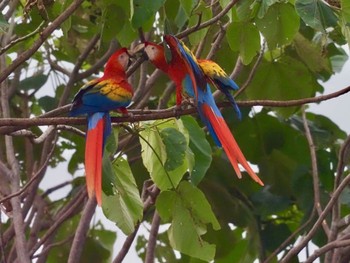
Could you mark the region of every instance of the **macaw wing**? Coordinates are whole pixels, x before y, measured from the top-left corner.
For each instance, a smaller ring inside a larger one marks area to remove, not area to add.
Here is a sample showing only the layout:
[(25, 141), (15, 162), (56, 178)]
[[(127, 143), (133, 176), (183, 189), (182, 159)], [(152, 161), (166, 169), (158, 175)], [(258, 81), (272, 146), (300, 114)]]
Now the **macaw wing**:
[(198, 60), (199, 65), (209, 81), (227, 97), (234, 109), (239, 119), (241, 119), (241, 113), (239, 108), (235, 101), (233, 96), (230, 92), (230, 90), (235, 90), (239, 89), (238, 85), (234, 82), (218, 64), (213, 61), (209, 60)]
[(239, 88), (238, 86), (226, 73), (217, 63), (211, 60), (200, 59), (199, 58), (198, 63), (200, 67), (206, 76), (219, 90), (227, 89), (238, 90)]
[(104, 112), (109, 111), (128, 106), (131, 101), (132, 95), (130, 91), (126, 89), (119, 83), (106, 79), (108, 80), (102, 80), (89, 82), (83, 86), (76, 96), (76, 100), (74, 100), (73, 105), (71, 111), (71, 116), (81, 115), (82, 114), (91, 114), (97, 112)]

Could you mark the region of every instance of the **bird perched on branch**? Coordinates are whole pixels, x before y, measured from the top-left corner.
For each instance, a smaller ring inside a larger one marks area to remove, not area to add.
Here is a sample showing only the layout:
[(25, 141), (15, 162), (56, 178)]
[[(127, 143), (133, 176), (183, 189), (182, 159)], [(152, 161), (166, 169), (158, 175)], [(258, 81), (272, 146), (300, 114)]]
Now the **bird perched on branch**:
[[(205, 76), (206, 80), (212, 84), (225, 95), (233, 107), (236, 113), (238, 118), (241, 119), (241, 113), (239, 108), (230, 92), (239, 89), (238, 85), (234, 82), (220, 66), (215, 62), (211, 60), (203, 59), (198, 59), (197, 62), (199, 66), (203, 72)], [(176, 86), (176, 105), (179, 106), (181, 105), (183, 97), (183, 84), (180, 78), (176, 76), (180, 75), (176, 68), (169, 70), (171, 67), (171, 65), (167, 65), (166, 56), (164, 52), (165, 51), (163, 46), (151, 42), (147, 42), (142, 43), (135, 47), (133, 51), (135, 53), (140, 51), (145, 50), (150, 61), (158, 68), (167, 73), (174, 82)], [(188, 52), (190, 52), (188, 48), (185, 46)], [(155, 56), (152, 58), (149, 56)]]
[(126, 70), (129, 64), (130, 56), (126, 48), (121, 48), (112, 55), (107, 62), (102, 77), (87, 82), (78, 92), (74, 97), (70, 112), (70, 116), (87, 115), (87, 124), (85, 154), (85, 168), (87, 189), (89, 197), (96, 195), (97, 202), (101, 207), (102, 199), (102, 163), (103, 151), (106, 140), (111, 132), (111, 121), (109, 111), (116, 110), (122, 113), (127, 113), (126, 107), (130, 104), (133, 94), (132, 86), (127, 82)]
[(212, 95), (208, 81), (213, 83), (216, 87), (223, 91), (226, 96), (231, 96), (230, 102), (232, 103), (236, 111), (240, 115), (239, 109), (228, 90), (231, 89), (237, 89), (238, 87), (216, 63), (208, 60), (197, 60), (190, 50), (179, 40), (175, 37), (171, 35), (164, 35), (165, 44), (164, 47), (150, 42), (146, 42), (135, 48), (135, 52), (143, 49), (150, 61), (158, 68), (167, 73), (174, 82), (176, 86), (177, 98), (177, 103), (181, 103), (183, 87), (188, 95), (194, 98), (200, 118), (207, 127), (217, 146), (222, 147), (226, 153), (238, 177), (242, 177), (238, 164), (241, 164), (251, 177), (255, 181), (261, 185), (264, 184), (255, 173), (247, 162), (216, 104)]

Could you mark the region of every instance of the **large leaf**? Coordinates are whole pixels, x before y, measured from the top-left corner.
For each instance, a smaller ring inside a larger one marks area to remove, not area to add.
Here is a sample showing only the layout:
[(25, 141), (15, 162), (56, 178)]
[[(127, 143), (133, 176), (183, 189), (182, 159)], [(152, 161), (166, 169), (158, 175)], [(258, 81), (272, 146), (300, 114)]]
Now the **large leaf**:
[(26, 91), (32, 90), (36, 91), (42, 87), (46, 82), (48, 78), (48, 76), (47, 74), (39, 73), (41, 74), (34, 75), (23, 80), (19, 82), (19, 89), (24, 90), (28, 90)]
[(113, 193), (103, 191), (103, 212), (108, 219), (116, 223), (117, 226), (127, 235), (131, 234), (134, 230), (134, 226), (142, 219), (143, 213), (143, 204), (136, 184), (127, 161), (121, 157), (117, 158), (112, 164), (107, 154), (104, 154), (103, 163), (103, 173), (104, 181), (108, 178), (113, 188)]
[[(197, 9), (196, 9), (194, 14), (190, 17), (190, 18), (188, 23), (190, 28), (197, 25), (199, 21), (199, 18), (203, 22), (209, 20), (212, 16), (212, 12), (211, 14), (210, 8), (207, 8), (201, 1), (201, 3)], [(189, 35), (189, 39), (191, 44), (193, 45), (197, 45), (198, 44), (203, 40), (207, 33), (208, 29), (208, 26), (204, 28), (196, 31), (192, 34)], [(198, 14), (200, 14), (200, 18), (199, 15)]]
[(109, 231), (105, 229), (98, 230), (93, 228), (90, 232), (86, 240), (80, 261), (81, 262), (91, 263), (96, 262), (110, 262), (113, 255), (113, 246), (117, 236), (114, 231)]
[(194, 9), (198, 3), (198, 1), (196, 0), (180, 0), (180, 3), (188, 18), (189, 17), (191, 16)]
[(142, 149), (142, 158), (144, 166), (146, 167), (152, 179), (159, 188), (163, 190), (176, 187), (185, 173), (188, 169), (188, 165), (186, 155), (186, 150), (188, 146), (188, 142), (180, 130), (177, 122), (173, 119), (170, 120), (150, 122), (144, 125), (143, 129), (140, 133), (140, 142)]
[(306, 24), (311, 27), (315, 29), (321, 31), (325, 31), (329, 27), (333, 27), (337, 25), (337, 18), (332, 9), (324, 1), (320, 0), (295, 0), (295, 7), (296, 11)]
[[(304, 64), (288, 56), (284, 56), (277, 61), (265, 62), (261, 63), (260, 67), (251, 83), (249, 88), (247, 89), (247, 93), (250, 99), (264, 99), (287, 100), (313, 96), (316, 91), (322, 90), (321, 86), (316, 81), (315, 77), (308, 70)], [(291, 108), (285, 109), (281, 108), (277, 110), (287, 116), (295, 111), (295, 108)]]
[(302, 35), (298, 33), (295, 37), (294, 40), (294, 44), (297, 52), (301, 60), (307, 65), (310, 70), (316, 73), (327, 72), (329, 75), (331, 72), (331, 67), (329, 59), (324, 54), (322, 47), (319, 45), (310, 41)]
[(261, 2), (261, 6), (260, 6), (258, 14), (258, 18), (263, 18), (267, 12), (267, 11), (269, 8), (271, 6), (276, 3), (280, 2), (280, 0), (262, 0)]
[(159, 9), (165, 2), (165, 0), (156, 0), (152, 1), (144, 0), (132, 0), (133, 6), (133, 11), (131, 14), (131, 22), (134, 29), (137, 29), (144, 26), (144, 24), (154, 17), (156, 13)]
[(276, 3), (270, 7), (264, 17), (260, 19), (255, 20), (257, 26), (259, 30), (267, 40), (268, 45), (270, 49), (274, 49), (277, 47), (290, 43), (293, 39), (299, 28), (299, 17), (296, 13), (292, 5), (288, 3)]
[(350, 23), (350, 1), (344, 0), (339, 1), (341, 2), (341, 13), (343, 17), (344, 17), (346, 21)]
[(123, 10), (123, 8), (119, 6), (115, 5), (112, 4), (107, 6), (103, 9), (101, 25), (101, 36), (105, 41), (110, 42), (116, 35), (118, 33), (123, 29), (125, 23), (128, 22), (127, 15)]
[(227, 29), (227, 40), (232, 50), (239, 51), (242, 61), (245, 65), (249, 64), (252, 60), (258, 53), (260, 49), (260, 35), (258, 30), (254, 24), (250, 23), (239, 22), (231, 23)]
[(172, 191), (164, 191), (158, 196), (156, 204), (157, 209), (162, 219), (166, 222), (171, 222), (171, 226), (168, 230), (169, 241), (173, 248), (185, 254), (207, 261), (213, 260), (215, 253), (215, 246), (204, 241), (202, 236), (207, 232), (207, 224), (211, 224), (214, 229), (219, 230), (220, 226), (216, 218), (211, 209), (210, 205), (201, 191), (189, 183), (185, 181), (179, 184), (178, 190)]
[(189, 146), (194, 156), (194, 166), (191, 172), (191, 181), (195, 186), (202, 180), (206, 173), (210, 165), (212, 160), (211, 153), (212, 153), (210, 145), (206, 139), (205, 134), (196, 121), (193, 117), (189, 116), (185, 116), (180, 118), (188, 131), (190, 139), (190, 142)]

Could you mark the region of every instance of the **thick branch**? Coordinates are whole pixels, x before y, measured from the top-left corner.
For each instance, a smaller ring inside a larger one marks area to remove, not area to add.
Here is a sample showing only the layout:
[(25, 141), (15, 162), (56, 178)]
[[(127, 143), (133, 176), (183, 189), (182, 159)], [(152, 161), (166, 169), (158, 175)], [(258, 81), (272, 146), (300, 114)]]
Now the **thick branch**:
[[(0, 120), (0, 134), (7, 134), (9, 127), (1, 127), (2, 126), (6, 126), (26, 128), (33, 126), (56, 125), (62, 124), (63, 125), (82, 125), (86, 123), (86, 119), (84, 117), (78, 118), (65, 117), (49, 118), (41, 118), (40, 117), (27, 119), (23, 118), (5, 118)], [(196, 113), (196, 108), (184, 109), (180, 109), (175, 113), (173, 108), (162, 110), (128, 110), (132, 114), (128, 116), (112, 117), (112, 123), (135, 122), (162, 119), (185, 115), (193, 114)], [(241, 101), (236, 104), (247, 107), (256, 106), (281, 107), (285, 107), (298, 106), (310, 103), (315, 103), (332, 99), (347, 93), (350, 91), (350, 86), (328, 95), (323, 95), (315, 97), (285, 101), (261, 100)], [(231, 107), (229, 102), (218, 103), (218, 107)], [(69, 108), (68, 106), (64, 106), (65, 110)]]

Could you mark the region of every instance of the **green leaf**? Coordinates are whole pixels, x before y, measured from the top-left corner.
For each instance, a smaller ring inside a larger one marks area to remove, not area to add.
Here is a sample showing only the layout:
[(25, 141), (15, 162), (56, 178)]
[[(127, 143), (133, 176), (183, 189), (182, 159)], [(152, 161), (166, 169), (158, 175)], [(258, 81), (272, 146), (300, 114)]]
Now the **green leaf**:
[[(314, 96), (315, 92), (323, 89), (317, 82), (315, 77), (308, 70), (304, 64), (288, 56), (284, 56), (276, 61), (266, 62), (262, 62), (247, 91), (247, 93), (250, 99), (268, 99), (285, 100), (302, 98)], [(278, 109), (279, 112), (287, 116), (295, 111), (295, 108), (291, 108), (285, 109)]]
[(261, 6), (260, 6), (258, 14), (258, 18), (263, 18), (267, 12), (270, 6), (271, 6), (276, 3), (280, 2), (280, 0), (262, 0), (261, 2)]
[(156, 0), (152, 1), (144, 0), (132, 0), (133, 11), (131, 19), (132, 28), (137, 29), (144, 26), (144, 24), (154, 17), (156, 13), (159, 9), (165, 2), (167, 0)]
[(321, 0), (295, 0), (295, 9), (298, 14), (307, 25), (313, 28), (324, 32), (329, 27), (336, 27), (338, 19), (331, 7)]
[(58, 102), (55, 98), (48, 96), (44, 96), (40, 98), (39, 97), (38, 102), (39, 104), (45, 112), (47, 112), (56, 108), (56, 106), (58, 103)]
[(41, 74), (34, 75), (23, 80), (19, 82), (19, 89), (21, 90), (25, 90), (27, 91), (32, 90), (36, 91), (42, 87), (46, 82), (48, 78), (48, 76), (47, 74), (39, 73)]
[(252, 198), (251, 198), (254, 203), (254, 207), (257, 213), (261, 216), (263, 220), (268, 218), (269, 215), (274, 214), (275, 214), (286, 209), (287, 209), (290, 204), (289, 198), (285, 196), (280, 196), (273, 194), (270, 192), (268, 187), (265, 187), (260, 191), (252, 195)]
[(261, 7), (260, 6), (258, 2), (253, 0), (247, 0), (243, 1), (238, 1), (234, 8), (236, 8), (237, 17), (239, 21), (244, 22), (250, 22), (256, 15), (257, 10), (257, 6)]
[(344, 19), (348, 22), (350, 22), (350, 2), (346, 0), (340, 0), (341, 4), (341, 14)]
[(288, 3), (276, 3), (270, 7), (264, 17), (260, 19), (255, 20), (257, 26), (259, 30), (267, 40), (268, 45), (271, 50), (286, 44), (290, 43), (293, 39), (299, 28), (299, 17), (296, 13), (292, 5)]
[(194, 9), (198, 3), (200, 1), (196, 0), (180, 0), (180, 3), (188, 18), (191, 16)]
[[(112, 4), (110, 5), (109, 5), (103, 9), (102, 17), (102, 21), (100, 22), (101, 28), (101, 36), (104, 40), (105, 41), (110, 42), (114, 37), (115, 39), (116, 34), (122, 30), (126, 21), (127, 23), (127, 16), (124, 11), (122, 7)], [(117, 23), (115, 22), (118, 21)]]
[[(189, 23), (189, 27), (195, 26), (197, 25), (199, 20), (199, 15), (197, 14), (201, 14), (201, 21), (203, 22), (209, 20), (212, 16), (212, 12), (211, 14), (210, 8), (207, 8), (202, 1), (198, 8), (196, 8), (195, 13), (195, 14), (191, 16), (188, 23)], [(206, 27), (202, 29), (194, 32), (195, 33), (190, 34), (189, 37), (190, 43), (194, 46), (200, 43), (206, 35), (208, 31), (208, 27)]]
[(186, 155), (187, 144), (185, 136), (176, 129), (172, 128), (168, 127), (170, 128), (165, 128), (160, 131), (160, 135), (164, 144), (166, 149), (167, 159), (164, 165), (167, 171), (171, 171), (182, 165), (185, 159)]
[(345, 37), (349, 47), (350, 47), (350, 25), (349, 27), (350, 22), (349, 22), (342, 16), (340, 20), (341, 31), (344, 36)]
[(286, 224), (276, 224), (269, 222), (268, 225), (267, 223), (261, 233), (261, 237), (264, 248), (265, 248), (269, 251), (273, 252), (276, 248), (280, 246), (280, 244), (288, 238), (291, 234), (291, 232)]
[(193, 168), (191, 172), (191, 181), (194, 185), (198, 185), (205, 175), (207, 171), (210, 166), (212, 159), (212, 153), (210, 145), (207, 140), (204, 132), (193, 117), (189, 116), (184, 116), (180, 118), (188, 131), (190, 139), (189, 147), (193, 153), (194, 159), (194, 164)]
[(168, 231), (168, 236), (172, 247), (187, 255), (207, 261), (213, 260), (215, 253), (215, 245), (207, 243), (202, 237), (207, 231), (207, 224), (212, 224), (212, 227), (216, 230), (220, 229), (220, 226), (216, 218), (211, 209), (210, 205), (201, 191), (188, 182), (184, 181), (179, 184), (177, 191), (165, 191), (161, 192), (157, 199), (156, 206), (158, 212), (162, 219), (167, 222), (170, 221), (171, 225)]
[(250, 23), (238, 22), (234, 22), (229, 25), (227, 29), (227, 40), (232, 50), (239, 51), (242, 61), (245, 65), (249, 64), (255, 56), (256, 56), (260, 49), (260, 36), (259, 32), (254, 24)]
[(127, 161), (121, 157), (117, 158), (112, 164), (107, 154), (104, 154), (103, 163), (103, 175), (104, 185), (109, 179), (109, 183), (113, 186), (113, 193), (109, 192), (110, 191), (105, 192), (105, 187), (103, 187), (103, 200), (102, 204), (103, 212), (108, 219), (116, 223), (117, 226), (127, 235), (131, 234), (134, 230), (135, 225), (143, 218), (143, 204), (136, 184)]
[(130, 45), (138, 36), (137, 32), (132, 27), (130, 21), (126, 21), (128, 22), (125, 22), (123, 27), (117, 34), (117, 38), (120, 45), (125, 47)]
[[(177, 122), (173, 118), (165, 121), (164, 120), (152, 122), (150, 122), (144, 125), (144, 130), (140, 132), (140, 142), (142, 149), (142, 159), (144, 165), (150, 174), (151, 178), (160, 189), (163, 190), (176, 187), (185, 173), (188, 169), (187, 159), (184, 154), (184, 140)], [(182, 146), (174, 149), (172, 145), (179, 145), (176, 141), (176, 137), (181, 138), (179, 142)], [(186, 140), (186, 149), (188, 144), (188, 140)], [(176, 129), (170, 131), (168, 128)], [(162, 131), (165, 129), (166, 133)], [(160, 135), (163, 133), (163, 137)], [(168, 151), (170, 154), (168, 157)], [(173, 170), (168, 170), (170, 168)]]
[(99, 230), (100, 229), (94, 229), (90, 230), (89, 234), (85, 243), (80, 262), (87, 262), (85, 263), (92, 262), (90, 263), (97, 262), (110, 262), (113, 254), (113, 246), (116, 239), (116, 232), (103, 229)]
[(321, 46), (314, 43), (310, 41), (302, 35), (299, 33), (297, 33), (294, 39), (294, 44), (297, 52), (301, 60), (307, 65), (310, 70), (316, 73), (320, 73), (324, 71), (328, 73), (329, 75), (332, 72), (330, 62), (328, 58), (324, 55), (323, 49)]
[(332, 43), (327, 46), (328, 57), (329, 55), (331, 63), (332, 64), (332, 68), (334, 72), (341, 72), (344, 65), (348, 60), (349, 56), (348, 55), (342, 47), (339, 47)]

